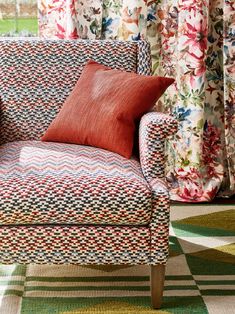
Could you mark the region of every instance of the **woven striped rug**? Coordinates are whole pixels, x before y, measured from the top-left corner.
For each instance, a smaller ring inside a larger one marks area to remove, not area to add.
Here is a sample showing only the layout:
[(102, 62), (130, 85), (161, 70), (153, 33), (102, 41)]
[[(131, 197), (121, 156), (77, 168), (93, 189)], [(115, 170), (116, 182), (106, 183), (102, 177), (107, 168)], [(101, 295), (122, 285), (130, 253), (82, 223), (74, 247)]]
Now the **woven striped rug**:
[(5, 266), (0, 266), (0, 314), (78, 314), (87, 313), (133, 314), (168, 313), (189, 314), (200, 313), (223, 314), (235, 314), (235, 206), (229, 205), (178, 205), (172, 207), (172, 221), (170, 241), (171, 255), (167, 268), (163, 307), (161, 311), (152, 310), (150, 306), (149, 275), (149, 267), (143, 266), (123, 267), (125, 266), (105, 267), (55, 266), (51, 265), (45, 266), (31, 265), (26, 267), (13, 265)]

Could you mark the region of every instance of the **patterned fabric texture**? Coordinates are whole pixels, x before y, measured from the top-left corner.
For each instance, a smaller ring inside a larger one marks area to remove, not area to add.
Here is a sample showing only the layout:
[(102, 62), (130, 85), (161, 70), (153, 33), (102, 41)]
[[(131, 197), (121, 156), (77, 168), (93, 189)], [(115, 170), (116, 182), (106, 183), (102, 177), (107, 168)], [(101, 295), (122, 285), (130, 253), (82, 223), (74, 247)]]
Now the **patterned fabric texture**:
[(234, 0), (197, 1), (193, 0), (163, 0), (151, 1), (129, 0), (96, 0), (82, 1), (62, 0), (58, 1), (48, 0), (39, 0), (39, 13), (40, 35), (46, 38), (91, 38), (135, 40), (146, 38), (150, 41), (152, 50), (153, 72), (159, 75), (176, 77), (176, 84), (170, 87), (165, 95), (155, 108), (160, 111), (173, 113), (180, 122), (178, 131), (174, 141), (168, 142), (168, 157), (167, 172), (168, 180), (171, 184), (171, 199), (189, 202), (211, 201), (218, 192), (223, 196), (229, 196), (235, 193), (235, 133), (234, 129), (235, 113), (234, 107), (235, 99), (235, 64), (234, 60), (235, 10)]
[(0, 147), (0, 157), (1, 161), (0, 172), (0, 225), (27, 224), (100, 224), (135, 225), (148, 224), (151, 216), (151, 202), (152, 192), (143, 176), (139, 162), (133, 159), (129, 160), (117, 154), (102, 149), (85, 146), (67, 144), (40, 142), (21, 141), (5, 144)]
[(0, 103), (1, 117), (0, 143), (5, 143), (9, 141), (28, 140), (37, 140), (42, 136), (49, 125), (59, 111), (62, 105), (76, 83), (87, 60), (92, 59), (105, 65), (115, 68), (141, 74), (149, 74), (150, 68), (150, 58), (145, 57), (148, 56), (149, 46), (146, 42), (102, 41), (52, 41), (35, 40), (31, 41), (19, 40), (0, 40), (0, 91), (1, 99)]
[[(151, 264), (150, 253), (150, 232), (148, 227), (102, 226), (77, 226), (73, 225), (67, 226), (40, 226), (0, 226), (0, 239), (1, 243), (0, 254), (0, 261), (4, 264), (12, 264), (16, 263), (27, 264), (31, 263), (44, 264), (94, 264)], [(165, 262), (165, 257), (159, 256), (160, 250), (155, 250), (155, 262)]]
[(175, 120), (170, 116), (160, 113), (151, 112), (151, 113), (145, 114), (141, 120), (139, 131), (140, 156), (141, 166), (145, 177), (151, 185), (155, 178), (165, 178), (165, 141), (166, 137), (174, 134), (177, 130), (177, 124)]
[[(166, 263), (168, 256), (169, 210), (169, 197), (166, 185), (161, 179), (156, 179), (151, 191), (141, 172), (138, 160), (128, 160), (116, 154), (100, 149), (67, 144), (31, 142), (22, 141), (6, 144), (1, 146), (0, 194), (1, 218), (0, 237), (1, 244), (0, 255), (1, 263), (32, 263), (125, 264), (146, 264)], [(95, 226), (78, 226), (82, 224), (92, 224)], [(47, 225), (38, 226), (43, 223), (52, 225)], [(104, 224), (96, 227), (95, 224)], [(130, 226), (134, 224), (139, 226)]]
[[(57, 143), (43, 143), (38, 140), (56, 114), (79, 77), (84, 64), (89, 57), (112, 67), (144, 74), (150, 74), (150, 61), (149, 46), (146, 42), (102, 41), (30, 41), (24, 40), (20, 41), (2, 40), (0, 44), (0, 93), (1, 97), (0, 195), (0, 263), (111, 264), (165, 264), (168, 257), (169, 215), (169, 195), (165, 180), (160, 174), (164, 161), (163, 155), (164, 140), (168, 135), (162, 126), (174, 133), (177, 124), (170, 116), (151, 114), (144, 118), (140, 132), (141, 142), (146, 144), (141, 146), (142, 164), (135, 158), (128, 160), (116, 154), (97, 148)], [(152, 169), (151, 158), (155, 156), (159, 159), (159, 170)]]
[(194, 205), (178, 204), (172, 206), (170, 236), (170, 257), (166, 267), (166, 276), (162, 309), (157, 311), (151, 308), (149, 279), (150, 267), (146, 265), (82, 265), (0, 265), (1, 299), (0, 310), (1, 314), (99, 314), (215, 314), (234, 314), (235, 304), (234, 290), (235, 284), (235, 223), (231, 223), (235, 217), (235, 206), (231, 203), (224, 205), (208, 204)]

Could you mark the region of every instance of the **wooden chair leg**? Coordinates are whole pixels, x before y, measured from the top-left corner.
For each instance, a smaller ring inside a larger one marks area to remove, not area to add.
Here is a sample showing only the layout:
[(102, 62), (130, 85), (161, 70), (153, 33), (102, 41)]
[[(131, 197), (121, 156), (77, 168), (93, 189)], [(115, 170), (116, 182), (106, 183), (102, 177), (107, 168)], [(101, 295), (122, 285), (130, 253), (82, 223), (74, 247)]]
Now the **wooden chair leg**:
[(164, 285), (165, 275), (165, 265), (162, 265), (161, 264), (157, 265), (151, 266), (151, 293), (152, 307), (155, 309), (159, 309), (161, 306), (162, 302)]

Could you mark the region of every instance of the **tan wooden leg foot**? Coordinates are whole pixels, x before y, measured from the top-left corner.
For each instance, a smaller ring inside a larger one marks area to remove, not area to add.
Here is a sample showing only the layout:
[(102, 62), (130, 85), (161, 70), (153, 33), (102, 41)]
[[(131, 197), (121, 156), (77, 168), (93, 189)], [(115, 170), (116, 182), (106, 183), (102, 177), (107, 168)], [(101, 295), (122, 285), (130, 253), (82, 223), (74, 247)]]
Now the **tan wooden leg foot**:
[(152, 307), (155, 309), (159, 309), (161, 306), (162, 302), (164, 285), (165, 275), (165, 265), (162, 265), (161, 264), (157, 265), (151, 266), (151, 293)]

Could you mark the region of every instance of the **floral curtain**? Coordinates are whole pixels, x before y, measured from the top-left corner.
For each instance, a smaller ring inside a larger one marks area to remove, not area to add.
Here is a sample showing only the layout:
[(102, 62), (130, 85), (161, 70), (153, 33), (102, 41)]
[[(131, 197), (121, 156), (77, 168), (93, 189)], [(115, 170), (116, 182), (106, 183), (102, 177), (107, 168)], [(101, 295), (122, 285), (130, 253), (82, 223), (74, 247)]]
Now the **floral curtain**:
[(40, 19), (40, 36), (46, 38), (66, 38), (113, 39), (136, 40), (146, 37), (150, 42), (152, 47), (153, 67), (154, 74), (172, 76), (176, 78), (175, 85), (171, 87), (157, 105), (157, 109), (175, 115), (179, 121), (179, 130), (176, 136), (168, 144), (168, 155), (167, 176), (171, 189), (171, 199), (188, 202), (211, 201), (216, 195), (231, 196), (235, 191), (235, 4), (234, 0), (99, 0), (39, 0)]

